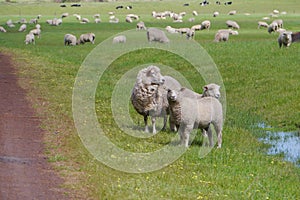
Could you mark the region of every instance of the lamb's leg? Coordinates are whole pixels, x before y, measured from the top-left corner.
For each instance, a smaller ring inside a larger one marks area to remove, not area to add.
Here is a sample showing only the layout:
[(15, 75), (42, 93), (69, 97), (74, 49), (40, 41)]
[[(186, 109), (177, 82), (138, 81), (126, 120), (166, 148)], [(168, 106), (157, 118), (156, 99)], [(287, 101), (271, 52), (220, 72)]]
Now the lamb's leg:
[(209, 138), (209, 143), (210, 147), (213, 147), (214, 146), (213, 142), (212, 131), (210, 127), (207, 129), (208, 140)]
[(147, 133), (149, 133), (148, 122), (147, 124), (148, 117), (146, 114), (144, 117), (145, 131)]
[(152, 133), (155, 134), (156, 134), (157, 130), (156, 132), (156, 124), (155, 126), (156, 119), (153, 115), (151, 119), (152, 121), (152, 125), (153, 129)]
[(185, 145), (183, 146), (188, 147), (189, 141), (189, 136), (192, 130), (193, 130), (193, 126), (185, 125), (181, 125), (179, 128), (180, 139), (181, 141), (181, 145)]
[(222, 127), (215, 127), (217, 135), (218, 140), (218, 144), (217, 148), (221, 148), (222, 142)]
[(162, 130), (165, 131), (166, 130), (167, 120), (167, 115), (165, 113), (164, 118), (164, 124)]

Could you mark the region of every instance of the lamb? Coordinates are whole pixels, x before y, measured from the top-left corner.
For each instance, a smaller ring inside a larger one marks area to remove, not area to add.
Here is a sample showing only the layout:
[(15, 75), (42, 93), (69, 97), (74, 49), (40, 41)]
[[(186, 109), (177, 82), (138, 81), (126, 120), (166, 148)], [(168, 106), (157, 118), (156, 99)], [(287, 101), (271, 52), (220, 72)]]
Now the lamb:
[(237, 22), (236, 22), (232, 20), (228, 20), (227, 19), (226, 24), (228, 28), (239, 29), (240, 27)]
[(122, 35), (118, 35), (120, 36), (117, 36), (113, 38), (113, 43), (112, 41), (113, 44), (120, 43), (126, 43), (126, 36)]
[(226, 30), (228, 29), (223, 29), (219, 30), (215, 35), (215, 39), (214, 40), (215, 42), (219, 42), (224, 41), (224, 42), (228, 41), (229, 37), (229, 35), (238, 35), (238, 32), (236, 31), (234, 31), (230, 29)]
[(3, 33), (7, 32), (5, 28), (1, 26), (0, 27), (0, 32), (5, 32)]
[(24, 32), (26, 30), (27, 26), (26, 24), (22, 24), (19, 29), (18, 31), (20, 32)]
[(261, 26), (262, 27), (268, 28), (269, 25), (265, 22), (261, 21), (258, 21), (258, 28), (259, 30)]
[(93, 33), (87, 33), (85, 34), (81, 34), (77, 42), (77, 44), (85, 44), (87, 42), (91, 42), (93, 45), (95, 41), (95, 34)]
[(223, 115), (222, 110), (222, 106), (220, 102), (216, 98), (212, 97), (204, 97), (199, 99), (186, 97), (182, 95), (181, 91), (172, 90), (168, 90), (167, 97), (169, 105), (170, 113), (172, 117), (177, 125), (179, 124), (179, 132), (181, 144), (188, 148), (189, 142), (189, 135), (193, 129), (204, 129), (208, 134), (209, 139), (209, 143), (212, 148), (213, 144), (212, 131), (210, 125), (212, 123), (217, 133), (218, 141), (218, 148), (221, 148), (222, 142)]
[(166, 35), (162, 30), (155, 28), (149, 28), (147, 31), (147, 38), (149, 42), (155, 41), (157, 42), (164, 43), (168, 43), (169, 41), (169, 40)]
[(181, 87), (180, 83), (173, 78), (169, 76), (163, 77), (160, 72), (160, 69), (156, 66), (151, 65), (139, 71), (134, 88), (133, 88), (131, 96), (131, 101), (133, 106), (138, 113), (144, 116), (145, 132), (149, 132), (149, 130), (147, 122), (148, 116), (151, 116), (153, 129), (152, 132), (154, 134), (156, 133), (156, 129), (155, 125), (156, 117), (164, 117), (164, 124), (163, 129), (165, 129), (167, 120), (168, 109), (167, 92), (167, 88), (177, 90), (179, 90)]
[(41, 29), (33, 29), (29, 32), (31, 33), (39, 38), (40, 38), (41, 34)]
[(136, 30), (146, 30), (146, 27), (143, 21), (141, 21), (137, 23)]
[(24, 41), (26, 45), (31, 43), (35, 44), (35, 38), (34, 34), (30, 32), (30, 33), (27, 34), (25, 38), (25, 41)]
[(65, 47), (67, 45), (75, 46), (77, 41), (77, 40), (76, 36), (75, 36), (71, 34), (65, 34), (64, 39), (64, 43)]

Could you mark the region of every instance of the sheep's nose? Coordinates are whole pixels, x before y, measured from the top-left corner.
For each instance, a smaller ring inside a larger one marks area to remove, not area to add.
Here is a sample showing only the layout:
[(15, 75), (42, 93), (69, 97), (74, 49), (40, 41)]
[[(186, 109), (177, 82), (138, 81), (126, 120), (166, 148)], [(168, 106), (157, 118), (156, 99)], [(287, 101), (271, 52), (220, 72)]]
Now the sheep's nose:
[(220, 94), (216, 94), (215, 97), (218, 99), (220, 96)]

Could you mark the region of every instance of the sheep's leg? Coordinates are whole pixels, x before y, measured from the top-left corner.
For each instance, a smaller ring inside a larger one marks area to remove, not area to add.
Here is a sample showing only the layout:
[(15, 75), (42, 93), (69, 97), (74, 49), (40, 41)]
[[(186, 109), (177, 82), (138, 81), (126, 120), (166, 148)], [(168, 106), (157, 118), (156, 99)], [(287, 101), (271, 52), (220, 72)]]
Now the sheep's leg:
[(222, 127), (215, 126), (216, 131), (218, 140), (218, 144), (217, 148), (221, 148), (222, 142)]
[(209, 141), (209, 143), (210, 147), (213, 147), (214, 146), (213, 142), (212, 131), (210, 127), (208, 127), (207, 132), (208, 137)]
[(166, 130), (167, 120), (167, 115), (165, 113), (164, 118), (164, 124), (162, 130), (165, 131)]
[(147, 134), (149, 131), (148, 124), (147, 119), (148, 121), (148, 117), (146, 114), (144, 117), (145, 131)]
[(156, 124), (155, 126), (156, 119), (153, 115), (151, 119), (152, 121), (152, 125), (153, 129), (152, 133), (155, 134), (156, 134), (157, 130), (156, 132)]
[(188, 147), (189, 141), (189, 137), (191, 130), (192, 132), (193, 126), (185, 125), (181, 125), (179, 128), (180, 139), (181, 141), (181, 145), (185, 145), (183, 146)]

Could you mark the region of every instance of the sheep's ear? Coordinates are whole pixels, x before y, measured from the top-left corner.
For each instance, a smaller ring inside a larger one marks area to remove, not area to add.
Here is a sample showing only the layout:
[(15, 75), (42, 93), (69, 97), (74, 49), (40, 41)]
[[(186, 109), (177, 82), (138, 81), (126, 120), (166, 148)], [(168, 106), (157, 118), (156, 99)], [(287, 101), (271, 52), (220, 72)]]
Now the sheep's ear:
[(206, 87), (205, 85), (203, 88), (204, 91), (207, 91), (208, 89), (207, 85)]

